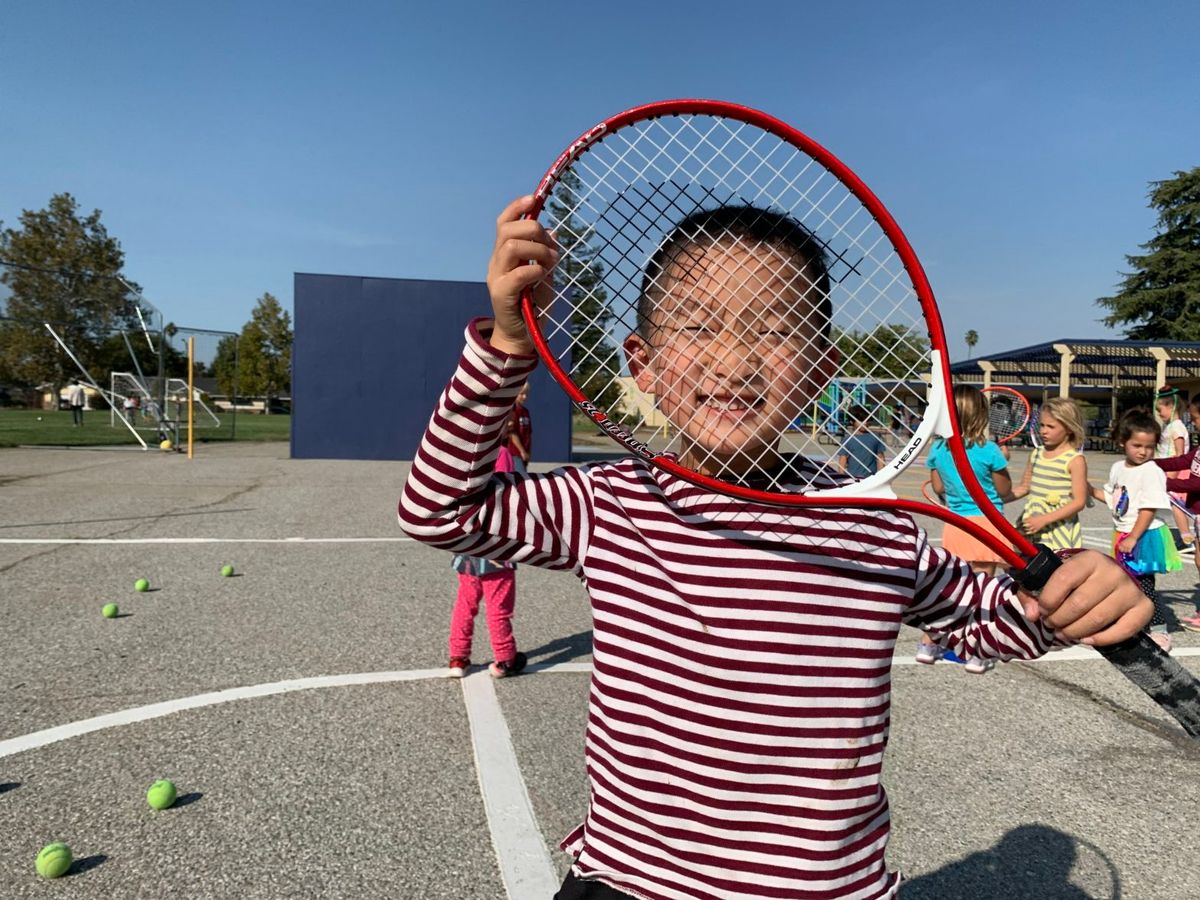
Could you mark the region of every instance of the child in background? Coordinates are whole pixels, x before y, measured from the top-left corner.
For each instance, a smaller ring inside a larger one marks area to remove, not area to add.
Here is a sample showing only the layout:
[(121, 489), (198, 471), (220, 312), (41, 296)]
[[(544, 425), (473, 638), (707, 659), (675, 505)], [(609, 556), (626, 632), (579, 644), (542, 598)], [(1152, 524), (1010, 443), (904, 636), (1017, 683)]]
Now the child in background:
[(1160, 600), (1155, 589), (1155, 574), (1180, 570), (1182, 566), (1172, 538), (1158, 515), (1171, 508), (1165, 473), (1157, 465), (1150, 465), (1161, 436), (1161, 427), (1147, 410), (1132, 410), (1121, 416), (1112, 436), (1125, 455), (1125, 460), (1114, 463), (1104, 488), (1089, 487), (1093, 497), (1107, 503), (1113, 515), (1113, 555), (1138, 582), (1140, 588), (1154, 604), (1154, 615), (1151, 624), (1151, 636), (1165, 652), (1170, 652), (1172, 642), (1167, 629), (1164, 602)]
[[(1158, 417), (1163, 426), (1162, 433), (1156, 451), (1156, 460), (1182, 456), (1189, 451), (1189, 437), (1187, 428), (1181, 419), (1182, 405), (1182, 397), (1179, 389), (1166, 385), (1156, 391), (1155, 406)], [(1176, 540), (1177, 550), (1192, 546), (1194, 538), (1186, 514), (1180, 509), (1171, 507), (1176, 527), (1173, 536)], [(1175, 499), (1185, 503), (1185, 494), (1174, 493)]]
[(886, 462), (887, 448), (883, 441), (875, 434), (869, 430), (869, 414), (861, 407), (855, 406), (850, 411), (854, 431), (848, 436), (839, 449), (836, 457), (838, 466), (840, 471), (860, 480), (876, 473)]
[(521, 474), (526, 474), (531, 460), (532, 444), (532, 435), (531, 416), (526, 405), (529, 394), (529, 385), (526, 381), (517, 397), (508, 423), (509, 437), (509, 447), (514, 457), (515, 471)]
[[(1012, 490), (1007, 460), (996, 443), (989, 439), (988, 428), (989, 421), (987, 400), (978, 388), (968, 385), (955, 385), (953, 394), (964, 445), (971, 467), (994, 507), (999, 509)], [(934, 490), (943, 498), (950, 510), (972, 521), (1007, 543), (967, 491), (944, 439), (938, 438), (933, 444), (926, 460)], [(953, 524), (945, 523), (943, 527), (942, 548), (955, 556), (967, 561), (973, 571), (993, 575), (1003, 559), (988, 546)], [(924, 633), (915, 656), (918, 663), (933, 664), (944, 655), (944, 650)], [(994, 660), (968, 657), (965, 662), (965, 671), (982, 675), (994, 666)]]
[[(880, 777), (890, 721), (890, 664), (902, 621), (929, 631), (956, 652), (996, 659), (1034, 658), (1054, 646), (1082, 639), (1105, 646), (1135, 634), (1150, 617), (1150, 604), (1112, 560), (1088, 550), (1065, 560), (1038, 596), (1018, 595), (1010, 579), (984, 577), (930, 542), (909, 515), (885, 510), (782, 509), (716, 494), (634, 456), (523, 477), (491, 474), (490, 460), (516, 397), (538, 360), (517, 303), (527, 287), (540, 307), (554, 299), (549, 277), (559, 256), (553, 239), (529, 213), (535, 200), (526, 195), (501, 213), (487, 279), (494, 317), (471, 322), (459, 368), (439, 400), (404, 487), (398, 514), (406, 533), (435, 547), (574, 573), (586, 587), (592, 609), (594, 650), (585, 743), (589, 798), (586, 820), (561, 845), (575, 860), (557, 899), (657, 897), (676, 900), (820, 897), (894, 898), (899, 878), (885, 864), (890, 812)], [(815, 479), (824, 469), (813, 461), (783, 456), (778, 438), (796, 415), (791, 388), (799, 384), (815, 398), (834, 376), (836, 351), (830, 335), (829, 276), (823, 247), (800, 224), (776, 212), (746, 207), (725, 207), (690, 214), (659, 247), (642, 283), (647, 310), (624, 345), (632, 374), (670, 420), (681, 424), (679, 458), (701, 470), (715, 457), (750, 480), (781, 464)], [(762, 360), (755, 407), (733, 418), (695, 386), (708, 382), (726, 391), (732, 367), (751, 353)], [(705, 325), (691, 353), (672, 352), (689, 317), (703, 315)], [(1035, 698), (1026, 714), (1049, 715)], [(779, 329), (746, 325), (779, 320)], [(661, 305), (663, 295), (688, 301)]]
[(1082, 547), (1082, 529), (1077, 515), (1087, 504), (1089, 493), (1086, 461), (1081, 452), (1085, 432), (1081, 411), (1075, 402), (1067, 398), (1051, 398), (1039, 410), (1038, 432), (1043, 445), (1033, 449), (1020, 484), (1012, 492), (1012, 499), (1029, 498), (1018, 525), (1031, 539), (1053, 550), (1078, 549)]
[[(489, 672), (495, 679), (519, 674), (527, 664), (526, 654), (517, 651), (511, 625), (515, 604), (515, 564), (511, 562), (493, 562), (487, 559), (456, 553), (451, 566), (458, 574), (459, 587), (452, 615), (449, 642), (449, 670), (451, 677), (461, 678), (469, 668), (475, 618), (482, 600), (485, 609), (490, 641), (495, 659), (489, 666)], [(495, 473), (514, 472), (514, 458), (508, 446), (498, 447)]]
[[(1167, 490), (1171, 492), (1184, 494), (1184, 503), (1194, 516), (1200, 513), (1200, 446), (1183, 455), (1156, 460), (1156, 464), (1167, 473)], [(1200, 595), (1195, 599), (1196, 611), (1193, 615), (1180, 619), (1180, 625), (1186, 630), (1200, 633)], [(1188, 406), (1189, 418), (1194, 428), (1200, 430), (1200, 397), (1194, 397)], [(1197, 570), (1197, 577), (1200, 578), (1200, 553), (1195, 553), (1193, 557)], [(1194, 538), (1195, 523), (1193, 519), (1189, 524)]]

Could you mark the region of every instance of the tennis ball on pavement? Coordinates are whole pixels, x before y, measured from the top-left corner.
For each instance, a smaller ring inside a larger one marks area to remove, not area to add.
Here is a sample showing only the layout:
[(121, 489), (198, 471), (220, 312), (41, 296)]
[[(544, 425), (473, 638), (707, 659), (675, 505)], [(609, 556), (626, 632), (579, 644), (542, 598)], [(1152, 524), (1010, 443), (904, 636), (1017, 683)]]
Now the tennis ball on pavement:
[(160, 449), (164, 451), (169, 451), (173, 449), (173, 443), (168, 438), (160, 442)]
[(118, 614), (118, 605), (114, 603), (108, 603), (102, 609), (102, 615), (106, 618), (115, 618)]
[(169, 780), (164, 779), (155, 782), (147, 792), (147, 803), (156, 810), (165, 810), (174, 804), (177, 795), (176, 786)]
[(45, 846), (38, 854), (36, 860), (36, 868), (39, 875), (45, 878), (51, 879), (59, 877), (66, 873), (73, 861), (71, 850), (65, 843), (57, 842)]
[(135, 581), (134, 589), (138, 592), (144, 592), (148, 591), (150, 586), (148, 580), (143, 578), (140, 578)]
[(221, 572), (222, 577), (231, 577), (234, 573), (234, 567), (227, 564), (222, 567)]

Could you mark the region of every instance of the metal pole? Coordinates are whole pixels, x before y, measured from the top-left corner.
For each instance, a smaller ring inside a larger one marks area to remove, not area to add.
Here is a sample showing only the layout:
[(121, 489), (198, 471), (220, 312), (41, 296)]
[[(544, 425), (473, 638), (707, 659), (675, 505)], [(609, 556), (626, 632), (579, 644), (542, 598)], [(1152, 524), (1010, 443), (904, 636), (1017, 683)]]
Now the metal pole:
[(187, 410), (187, 451), (188, 459), (193, 459), (194, 389), (194, 336), (189, 336), (187, 345), (188, 349), (188, 387)]

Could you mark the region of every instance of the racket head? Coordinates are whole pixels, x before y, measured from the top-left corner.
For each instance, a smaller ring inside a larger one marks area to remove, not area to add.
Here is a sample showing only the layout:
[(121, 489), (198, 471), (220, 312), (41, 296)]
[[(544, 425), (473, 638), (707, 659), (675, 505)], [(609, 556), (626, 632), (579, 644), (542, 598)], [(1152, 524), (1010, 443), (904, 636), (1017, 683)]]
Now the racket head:
[(1017, 437), (1024, 434), (1030, 422), (1031, 407), (1027, 398), (1014, 389), (1004, 386), (991, 386), (981, 390), (988, 402), (988, 414), (989, 430), (994, 440), (1001, 445), (1009, 444)]
[(929, 504), (936, 506), (943, 506), (945, 505), (934, 489), (933, 483), (931, 479), (927, 479), (921, 486), (921, 491), (922, 495)]
[[(907, 239), (884, 205), (854, 173), (820, 144), (780, 120), (753, 109), (713, 100), (674, 100), (633, 108), (591, 127), (561, 153), (539, 182), (530, 214), (555, 233), (560, 255), (553, 280), (554, 300), (546, 309), (536, 309), (532, 289), (523, 293), (522, 310), (538, 353), (579, 410), (627, 450), (695, 484), (748, 500), (786, 506), (883, 506), (947, 516), (942, 506), (897, 497), (890, 484), (937, 438), (946, 440), (965, 485), (978, 502), (991, 507), (966, 458), (952, 407), (945, 335), (929, 283)], [(900, 446), (884, 453), (885, 465), (858, 478), (839, 473), (837, 453), (890, 426)], [(1013, 565), (1037, 550), (997, 512), (996, 523), (1019, 551), (1006, 548)], [(978, 537), (997, 543), (983, 528)]]

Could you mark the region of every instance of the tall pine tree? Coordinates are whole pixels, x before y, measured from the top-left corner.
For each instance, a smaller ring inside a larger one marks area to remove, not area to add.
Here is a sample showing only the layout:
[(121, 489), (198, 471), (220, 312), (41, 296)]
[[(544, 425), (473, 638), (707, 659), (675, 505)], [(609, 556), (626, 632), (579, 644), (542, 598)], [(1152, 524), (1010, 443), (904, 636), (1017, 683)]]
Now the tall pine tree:
[(549, 206), (562, 259), (555, 270), (556, 294), (570, 299), (573, 309), (568, 327), (574, 342), (570, 369), (573, 379), (585, 395), (601, 409), (612, 412), (623, 394), (618, 381), (620, 366), (618, 352), (610, 337), (613, 315), (604, 286), (604, 266), (597, 253), (586, 243), (585, 226), (575, 214), (580, 183), (577, 175), (568, 169), (556, 187)]
[(1100, 298), (1095, 302), (1111, 311), (1103, 320), (1110, 328), (1127, 324), (1126, 337), (1142, 340), (1200, 340), (1200, 166), (1186, 172), (1178, 171), (1172, 179), (1152, 183), (1149, 206), (1158, 210), (1157, 234), (1141, 247), (1146, 253), (1125, 256), (1132, 272), (1126, 273), (1115, 296)]

